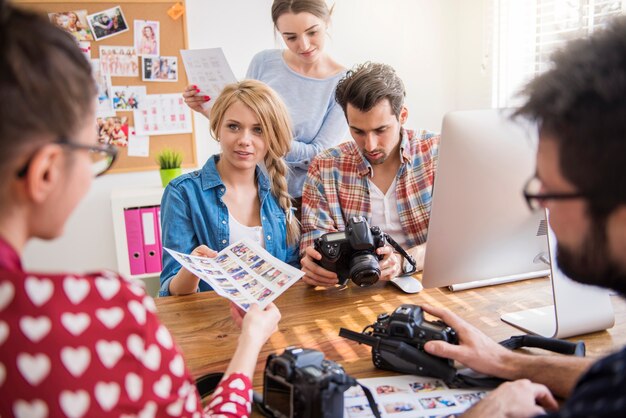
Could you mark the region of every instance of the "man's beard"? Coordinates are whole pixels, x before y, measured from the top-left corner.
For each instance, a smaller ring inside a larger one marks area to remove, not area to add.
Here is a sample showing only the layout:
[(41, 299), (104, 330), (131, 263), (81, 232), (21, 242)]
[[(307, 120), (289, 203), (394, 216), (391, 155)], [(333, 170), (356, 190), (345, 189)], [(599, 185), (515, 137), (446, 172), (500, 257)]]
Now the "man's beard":
[(569, 278), (580, 283), (598, 286), (612, 289), (626, 296), (626, 274), (615, 261), (610, 258), (608, 239), (606, 232), (606, 220), (592, 218), (592, 223), (580, 251), (575, 251), (559, 244), (557, 248), (557, 265)]

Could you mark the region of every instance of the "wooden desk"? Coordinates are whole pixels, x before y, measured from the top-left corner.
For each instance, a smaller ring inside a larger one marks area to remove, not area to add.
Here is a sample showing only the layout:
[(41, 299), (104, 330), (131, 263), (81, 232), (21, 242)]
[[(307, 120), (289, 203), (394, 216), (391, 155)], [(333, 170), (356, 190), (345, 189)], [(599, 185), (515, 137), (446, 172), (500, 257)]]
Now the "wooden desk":
[[(392, 311), (399, 305), (405, 303), (419, 304), (426, 303), (449, 308), (498, 341), (523, 332), (501, 321), (500, 314), (548, 305), (551, 300), (551, 290), (548, 279), (536, 279), (484, 288), (453, 292), (443, 288), (426, 290), (414, 295), (407, 295), (387, 283), (378, 283), (369, 288), (323, 289), (316, 290), (300, 282), (295, 285), (277, 299), (276, 303), (282, 314), (278, 332), (273, 335), (265, 346), (259, 358), (253, 383), (256, 390), (262, 391), (262, 373), (269, 353), (278, 352), (291, 345), (320, 350), (330, 359), (339, 362), (349, 374), (357, 378), (374, 377), (390, 374), (373, 367), (370, 348), (339, 337), (338, 330), (343, 327), (358, 331), (375, 321), (378, 314)], [(160, 318), (169, 329), (182, 349), (188, 366), (195, 378), (207, 373), (225, 371), (238, 339), (239, 331), (230, 319), (227, 300), (210, 291), (189, 296), (158, 298), (156, 302)], [(572, 339), (585, 339), (588, 356), (599, 357), (626, 345), (626, 302), (616, 296), (612, 296), (617, 323), (612, 329)]]

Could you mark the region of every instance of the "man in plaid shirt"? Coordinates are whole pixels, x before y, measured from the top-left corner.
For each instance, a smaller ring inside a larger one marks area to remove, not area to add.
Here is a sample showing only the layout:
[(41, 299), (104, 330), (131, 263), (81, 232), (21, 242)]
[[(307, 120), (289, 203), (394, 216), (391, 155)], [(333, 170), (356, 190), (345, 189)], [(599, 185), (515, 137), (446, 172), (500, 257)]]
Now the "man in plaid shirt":
[[(364, 216), (372, 226), (378, 226), (392, 237), (415, 257), (421, 270), (427, 233), (439, 137), (425, 131), (420, 134), (403, 128), (409, 112), (404, 105), (405, 89), (402, 81), (391, 66), (367, 62), (348, 72), (338, 84), (336, 91), (336, 100), (344, 110), (353, 139), (321, 153), (311, 163), (303, 189), (301, 259), (302, 269), (305, 273), (303, 280), (310, 285), (332, 286), (338, 283), (337, 275), (314, 262), (322, 257), (313, 247), (313, 241), (325, 233), (345, 230), (347, 219), (357, 216)], [(403, 273), (405, 269), (400, 255), (389, 245), (376, 250), (383, 258), (380, 262), (381, 280), (390, 280)]]

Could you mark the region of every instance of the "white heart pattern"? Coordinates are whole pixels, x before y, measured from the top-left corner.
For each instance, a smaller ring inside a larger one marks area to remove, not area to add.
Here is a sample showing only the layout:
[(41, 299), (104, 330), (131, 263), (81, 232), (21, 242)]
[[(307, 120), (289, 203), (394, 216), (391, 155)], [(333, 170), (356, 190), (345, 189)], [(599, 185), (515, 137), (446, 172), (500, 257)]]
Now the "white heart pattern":
[(228, 402), (223, 404), (220, 407), (220, 412), (226, 412), (234, 414), (238, 413), (237, 412), (237, 407), (234, 403)]
[(108, 300), (112, 299), (119, 291), (121, 285), (119, 280), (102, 277), (95, 278), (95, 285), (98, 291), (104, 300)]
[(135, 403), (141, 396), (143, 388), (143, 383), (141, 378), (137, 374), (133, 373), (126, 374), (125, 383), (125, 388), (127, 392), (130, 399)]
[(244, 390), (246, 386), (245, 385), (245, 384), (241, 378), (236, 378), (230, 382), (228, 386), (231, 388), (240, 390)]
[(21, 318), (19, 322), (21, 330), (28, 339), (35, 343), (41, 341), (50, 332), (51, 326), (51, 322), (48, 317), (42, 316), (36, 318), (34, 317), (26, 316)]
[(159, 397), (165, 399), (169, 397), (171, 393), (171, 389), (172, 383), (171, 378), (167, 375), (163, 375), (158, 381), (154, 383), (153, 388), (154, 393)]
[(198, 405), (197, 400), (196, 391), (191, 391), (187, 397), (185, 401), (185, 410), (190, 413), (195, 411), (198, 410)]
[(107, 342), (109, 341), (101, 340), (96, 343), (96, 350), (101, 361), (106, 368), (110, 369), (114, 367), (123, 355), (124, 351), (122, 346), (119, 342), (115, 341)]
[(178, 377), (182, 377), (184, 372), (184, 362), (182, 356), (178, 355), (177, 354), (171, 362), (170, 361), (169, 368), (170, 370), (174, 375)]
[(236, 393), (231, 393), (229, 398), (231, 402), (233, 402), (237, 403), (241, 405), (245, 405), (247, 401), (244, 397), (241, 396)]
[(61, 322), (68, 331), (74, 336), (78, 336), (84, 332), (90, 324), (91, 320), (88, 314), (84, 313), (73, 314), (68, 312), (61, 315)]
[(140, 282), (134, 281), (130, 283), (129, 284), (128, 289), (134, 294), (139, 297), (144, 297), (145, 295), (145, 290), (142, 286), (144, 282)]
[(177, 401), (167, 406), (166, 410), (167, 414), (173, 417), (179, 417), (182, 415), (183, 403), (183, 399), (178, 399)]
[(90, 398), (88, 393), (83, 390), (72, 392), (67, 390), (60, 393), (60, 404), (63, 411), (69, 418), (80, 418), (84, 416), (88, 409), (90, 404)]
[(145, 345), (143, 340), (139, 335), (133, 334), (128, 337), (127, 341), (127, 345), (128, 349), (138, 360), (142, 360), (144, 355)]
[(102, 382), (98, 382), (95, 387), (95, 397), (97, 401), (100, 405), (103, 410), (108, 412), (112, 410), (117, 404), (119, 400), (120, 392), (120, 387), (117, 383), (113, 382), (108, 383)]
[(0, 284), (0, 311), (4, 310), (10, 303), (13, 299), (15, 291), (14, 287), (11, 282), (5, 281)]
[(73, 376), (78, 378), (85, 372), (91, 361), (91, 351), (86, 347), (82, 346), (77, 348), (69, 347), (64, 347), (61, 351), (61, 358), (62, 362), (66, 368)]
[(43, 401), (39, 399), (32, 400), (30, 403), (20, 399), (14, 403), (13, 408), (13, 412), (17, 418), (44, 418), (48, 416), (48, 409), (47, 404)]
[(109, 309), (100, 309), (96, 310), (96, 316), (108, 329), (113, 329), (120, 323), (124, 316), (124, 311), (118, 307), (114, 307)]
[(35, 306), (39, 307), (46, 303), (52, 296), (54, 290), (54, 286), (51, 280), (47, 279), (39, 279), (36, 277), (28, 277), (25, 281), (25, 289), (28, 296)]
[(9, 333), (9, 328), (7, 323), (3, 321), (0, 321), (0, 346), (7, 340)]
[(157, 410), (157, 406), (155, 402), (151, 401), (149, 401), (139, 413), (137, 417), (138, 418), (154, 418), (156, 414)]
[(128, 303), (128, 308), (131, 313), (137, 321), (139, 325), (144, 325), (146, 322), (146, 310), (144, 306), (139, 302), (135, 300), (133, 300)]
[(173, 347), (173, 343), (171, 335), (165, 326), (161, 325), (157, 331), (156, 333), (156, 337), (157, 341), (161, 344), (161, 346), (167, 349), (171, 349)]
[(159, 368), (161, 360), (161, 352), (159, 348), (156, 344), (152, 344), (145, 350), (143, 361), (143, 365), (150, 370), (155, 371)]
[(45, 354), (41, 353), (33, 355), (26, 353), (20, 353), (17, 357), (17, 365), (22, 375), (32, 386), (36, 386), (49, 375), (51, 365), (50, 360)]
[(69, 276), (64, 279), (63, 284), (64, 291), (71, 302), (76, 305), (83, 301), (88, 294), (90, 290), (90, 284), (86, 279), (82, 278), (76, 278)]
[(156, 313), (157, 309), (154, 300), (151, 296), (146, 295), (143, 299), (142, 302), (147, 311), (154, 313)]

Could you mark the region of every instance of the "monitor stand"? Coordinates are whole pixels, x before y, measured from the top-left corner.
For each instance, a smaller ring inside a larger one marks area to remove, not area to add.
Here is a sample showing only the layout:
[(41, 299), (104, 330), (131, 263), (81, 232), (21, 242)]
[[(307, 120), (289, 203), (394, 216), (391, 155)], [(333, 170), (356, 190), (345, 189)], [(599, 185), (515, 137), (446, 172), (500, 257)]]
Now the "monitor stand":
[(608, 290), (593, 286), (584, 285), (573, 281), (566, 276), (558, 269), (556, 261), (556, 237), (550, 228), (548, 234), (548, 241), (551, 263), (551, 281), (554, 305), (505, 314), (500, 318), (505, 322), (530, 333), (553, 338), (565, 338), (607, 329), (614, 325), (614, 314)]

